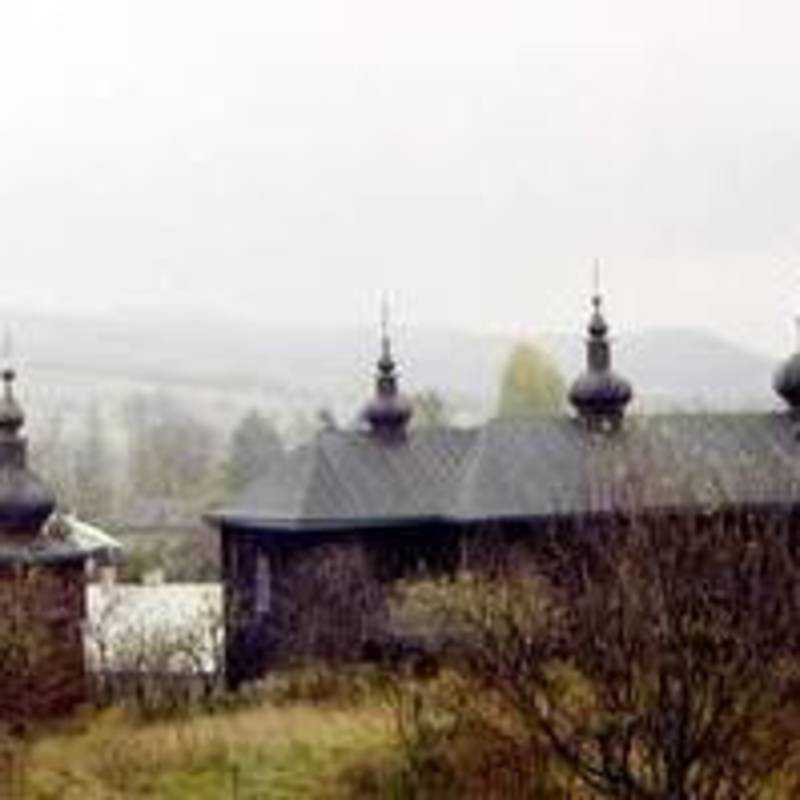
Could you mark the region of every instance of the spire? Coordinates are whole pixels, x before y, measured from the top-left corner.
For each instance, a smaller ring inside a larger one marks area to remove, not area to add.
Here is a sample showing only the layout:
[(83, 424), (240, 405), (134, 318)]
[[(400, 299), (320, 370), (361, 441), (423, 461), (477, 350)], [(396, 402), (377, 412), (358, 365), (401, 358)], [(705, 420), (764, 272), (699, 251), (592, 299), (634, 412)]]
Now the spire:
[(797, 342), (795, 352), (778, 367), (773, 378), (773, 387), (777, 394), (785, 401), (793, 415), (800, 416), (800, 316), (795, 316)]
[(387, 294), (383, 293), (381, 301), (381, 317), (380, 321), (381, 333), (381, 354), (377, 364), (378, 368), (376, 390), (378, 394), (397, 394), (397, 377), (395, 373), (396, 365), (391, 352), (391, 340), (389, 332), (389, 306)]
[(609, 327), (602, 312), (602, 298), (599, 279), (599, 263), (595, 260), (594, 269), (593, 292), (591, 300), (592, 310), (587, 328), (588, 337), (586, 341), (586, 370), (573, 384), (569, 393), (569, 398), (579, 415), (591, 429), (617, 429), (621, 423), (625, 408), (632, 398), (632, 390), (630, 384), (611, 370), (611, 348), (608, 336)]
[(389, 306), (388, 295), (384, 292), (381, 298), (381, 317), (380, 321), (381, 331), (382, 350), (384, 354), (388, 354), (390, 349), (389, 324), (389, 317), (390, 311)]
[(25, 421), (24, 413), (14, 397), (13, 390), (13, 384), (17, 374), (10, 366), (6, 366), (1, 373), (4, 386), (2, 398), (0, 398), (0, 438), (7, 440), (19, 439), (19, 432)]
[(587, 368), (597, 370), (609, 369), (611, 360), (610, 344), (607, 338), (609, 327), (602, 313), (602, 298), (600, 294), (595, 294), (591, 299), (593, 309), (587, 329), (588, 334), (587, 347)]
[(591, 302), (592, 302), (593, 310), (588, 328), (588, 332), (591, 338), (605, 338), (608, 332), (608, 326), (602, 314), (602, 298), (600, 286), (600, 264), (599, 259), (595, 259), (593, 274), (593, 292)]
[(401, 440), (405, 438), (406, 430), (412, 414), (411, 404), (399, 393), (395, 361), (392, 355), (389, 327), (389, 307), (387, 297), (384, 293), (381, 303), (381, 343), (380, 356), (377, 362), (377, 369), (375, 389), (375, 396), (365, 408), (362, 415), (370, 427), (371, 434), (384, 440)]
[(0, 398), (0, 438), (8, 441), (19, 437), (19, 432), (25, 421), (24, 413), (14, 397), (13, 386), (16, 376), (16, 372), (13, 367), (13, 345), (10, 327), (6, 324), (2, 350), (2, 368), (0, 373), (3, 383), (3, 392)]
[(2, 351), (3, 367), (0, 373), (3, 383), (2, 395), (0, 399), (0, 534), (36, 535), (55, 508), (56, 500), (52, 491), (27, 466), (27, 440), (20, 432), (26, 418), (14, 395), (13, 385), (17, 374), (11, 365), (12, 355), (11, 334), (7, 327)]

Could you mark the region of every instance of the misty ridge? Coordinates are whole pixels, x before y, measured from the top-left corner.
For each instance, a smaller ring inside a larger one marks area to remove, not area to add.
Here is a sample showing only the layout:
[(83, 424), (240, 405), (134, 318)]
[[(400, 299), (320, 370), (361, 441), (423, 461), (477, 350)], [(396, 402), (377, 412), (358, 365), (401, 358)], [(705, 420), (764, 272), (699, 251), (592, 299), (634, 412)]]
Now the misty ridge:
[[(20, 390), (30, 395), (32, 421), (41, 405), (61, 404), (73, 412), (93, 402), (111, 416), (127, 393), (165, 391), (226, 434), (252, 406), (273, 419), (279, 429), (290, 427), (293, 414), (315, 415), (322, 407), (331, 410), (342, 427), (351, 425), (370, 392), (378, 349), (378, 330), (364, 327), (321, 328), (269, 325), (267, 309), (264, 324), (254, 324), (219, 315), (153, 311), (128, 311), (113, 315), (61, 315), (5, 309), (4, 318), (14, 334), (16, 357), (23, 369)], [(637, 409), (647, 413), (675, 410), (761, 410), (776, 407), (770, 383), (775, 364), (769, 358), (696, 328), (653, 329), (615, 334), (615, 365), (633, 381)], [(411, 393), (433, 390), (444, 399), (456, 424), (477, 424), (493, 415), (502, 368), (518, 339), (510, 336), (476, 334), (447, 329), (401, 327), (392, 334), (404, 392)], [(551, 352), (567, 381), (580, 372), (585, 356), (579, 319), (575, 335), (547, 333), (532, 338)]]

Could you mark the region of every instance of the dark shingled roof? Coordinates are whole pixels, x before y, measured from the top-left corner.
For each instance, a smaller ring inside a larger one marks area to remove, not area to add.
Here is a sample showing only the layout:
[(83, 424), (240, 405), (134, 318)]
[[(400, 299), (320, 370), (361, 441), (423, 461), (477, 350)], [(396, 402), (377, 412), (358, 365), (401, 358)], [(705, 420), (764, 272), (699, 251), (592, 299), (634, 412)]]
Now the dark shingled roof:
[(423, 429), (411, 433), (405, 442), (385, 443), (355, 432), (326, 431), (311, 443), (289, 454), (286, 463), (252, 484), (230, 505), (208, 516), (211, 521), (255, 529), (316, 530), (390, 526), (425, 520), (457, 523), (591, 513), (618, 509), (734, 505), (794, 505), (800, 497), (800, 441), (796, 424), (787, 414), (678, 414), (628, 419), (622, 430), (614, 433), (589, 433), (581, 423), (565, 417), (545, 417), (529, 421), (495, 421), (475, 430)]
[(377, 521), (400, 524), (403, 520), (445, 517), (454, 506), (465, 460), (469, 458), (476, 435), (474, 431), (442, 429), (411, 435), (403, 440), (389, 443), (361, 433), (329, 431), (319, 434), (315, 441), (288, 454), (284, 463), (253, 483), (227, 508), (210, 515), (211, 520), (235, 521), (260, 527), (264, 523), (277, 528), (306, 527), (313, 529), (331, 527), (373, 525)]

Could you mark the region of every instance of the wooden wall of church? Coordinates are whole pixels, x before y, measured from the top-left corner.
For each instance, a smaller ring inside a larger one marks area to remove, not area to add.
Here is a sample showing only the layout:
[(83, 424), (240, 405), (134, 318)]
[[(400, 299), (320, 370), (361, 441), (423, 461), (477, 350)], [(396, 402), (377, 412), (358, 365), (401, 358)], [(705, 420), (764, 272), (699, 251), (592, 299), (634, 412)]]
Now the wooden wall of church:
[(58, 565), (12, 566), (0, 568), (0, 720), (13, 725), (20, 721), (68, 714), (87, 699), (83, 638), (83, 621), (85, 617), (85, 573), (83, 563)]

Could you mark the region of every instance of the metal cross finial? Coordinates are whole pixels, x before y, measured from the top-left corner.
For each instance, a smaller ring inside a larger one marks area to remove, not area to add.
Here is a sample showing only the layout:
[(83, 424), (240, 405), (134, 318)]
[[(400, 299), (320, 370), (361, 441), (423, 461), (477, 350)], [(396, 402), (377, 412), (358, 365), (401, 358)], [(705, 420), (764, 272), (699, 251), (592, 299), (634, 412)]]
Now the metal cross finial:
[(600, 284), (600, 262), (598, 258), (595, 258), (593, 268), (593, 291), (592, 302), (595, 308), (599, 309), (601, 303)]
[(15, 371), (12, 365), (13, 345), (10, 326), (6, 325), (4, 333), (2, 352), (2, 371), (1, 375), (4, 383), (4, 396), (7, 401), (12, 401), (12, 390), (11, 386), (16, 376)]
[(384, 291), (381, 296), (381, 335), (383, 339), (388, 339), (389, 315), (389, 309), (388, 294)]
[(381, 298), (381, 347), (383, 360), (387, 361), (391, 360), (391, 348), (389, 331), (390, 319), (390, 314), (388, 293), (384, 291)]

